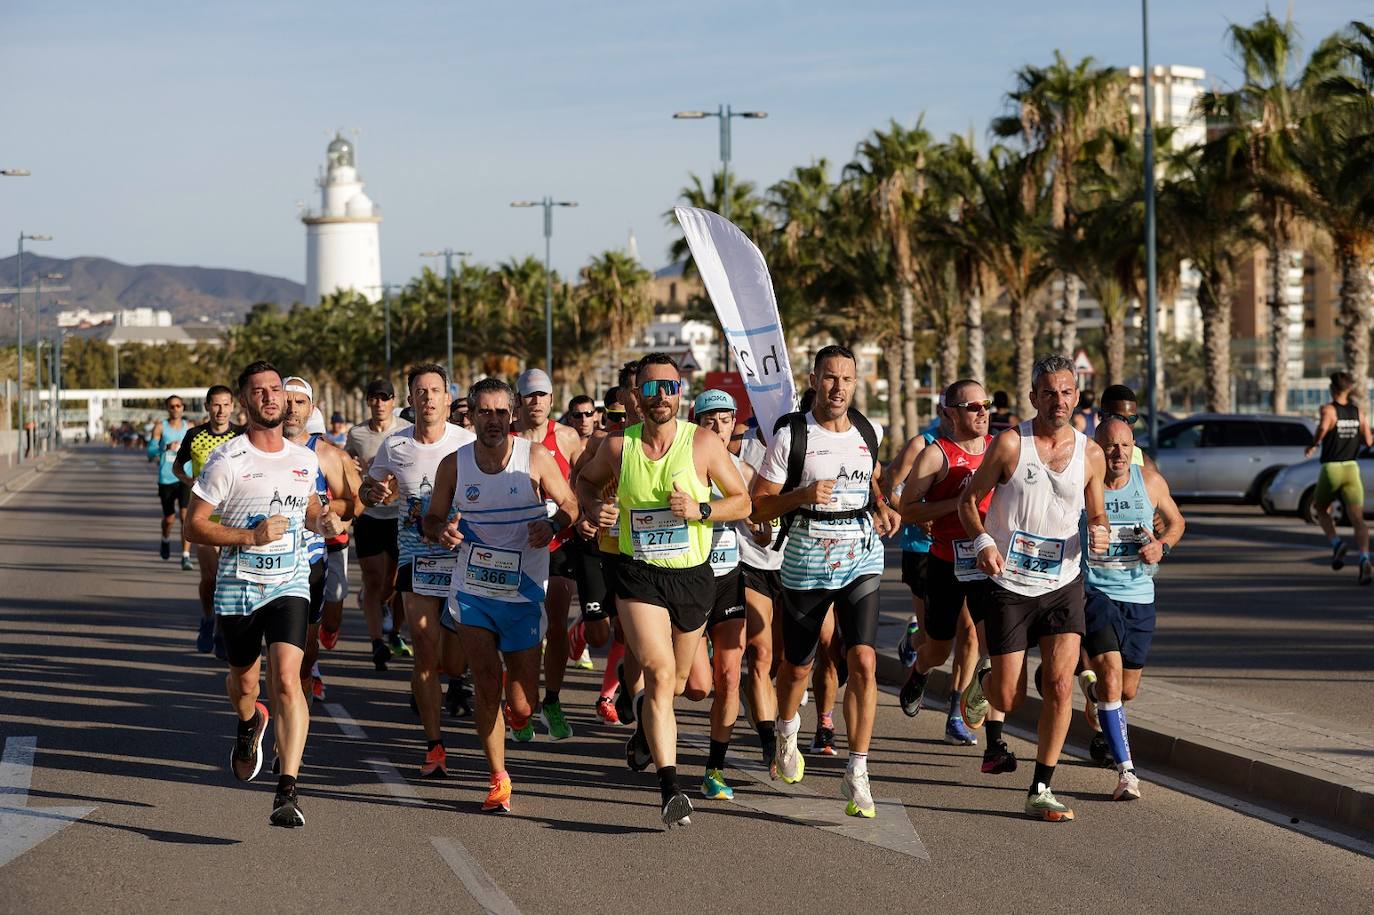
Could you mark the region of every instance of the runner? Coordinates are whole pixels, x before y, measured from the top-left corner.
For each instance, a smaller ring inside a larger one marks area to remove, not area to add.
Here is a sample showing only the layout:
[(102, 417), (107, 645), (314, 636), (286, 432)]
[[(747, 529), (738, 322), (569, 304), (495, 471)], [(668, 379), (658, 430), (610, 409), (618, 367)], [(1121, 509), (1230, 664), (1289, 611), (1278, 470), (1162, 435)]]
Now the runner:
[[(377, 671), (385, 671), (393, 652), (383, 637), (383, 607), (391, 601), (394, 590), (398, 557), (397, 532), (399, 506), (393, 502), (367, 506), (355, 521), (353, 537), (362, 576), (361, 604), (372, 647), (372, 658)], [(359, 473), (365, 478), (382, 441), (393, 432), (410, 426), (393, 415), (395, 392), (390, 381), (378, 379), (371, 381), (365, 390), (370, 419), (349, 429), (346, 451), (356, 460)], [(398, 647), (407, 647), (402, 641)]]
[(454, 424), (462, 428), (471, 430), (473, 426), (470, 414), (470, 405), (467, 397), (463, 397), (454, 400), (450, 408), (449, 421)]
[[(962, 696), (964, 721), (972, 728), (980, 728), (992, 707), (1009, 714), (1025, 696), (1025, 651), (1033, 645), (1039, 646), (1044, 676), (1037, 759), (1024, 810), (1029, 816), (1053, 822), (1073, 820), (1073, 811), (1055, 798), (1050, 786), (1071, 716), (1071, 691), (1085, 623), (1079, 518), (1086, 508), (1091, 551), (1102, 552), (1107, 545), (1108, 531), (1102, 493), (1104, 460), (1101, 447), (1071, 427), (1072, 410), (1078, 399), (1073, 361), (1058, 355), (1040, 358), (1033, 367), (1031, 396), (1037, 416), (997, 436), (965, 490), (958, 509), (966, 535), (972, 542), (978, 565), (990, 580), (985, 587), (982, 612), (992, 664), (984, 662)], [(979, 507), (990, 492), (992, 496), (984, 522)]]
[(598, 417), (595, 402), (589, 395), (581, 394), (574, 397), (569, 401), (566, 417), (566, 422), (577, 434), (584, 444), (588, 441), (596, 429)]
[[(563, 549), (575, 533), (568, 525), (551, 541), (548, 588), (544, 606), (547, 619), (543, 665), (545, 692), (540, 708), (540, 719), (552, 740), (562, 740), (571, 737), (573, 732), (561, 707), (560, 692), (570, 654), (568, 619), (575, 574), (572, 551)], [(520, 400), (512, 434), (543, 445), (553, 456), (565, 480), (570, 480), (571, 466), (581, 454), (585, 444), (578, 433), (569, 427), (556, 424), (549, 415), (552, 399), (552, 384), (548, 375), (541, 369), (529, 369), (520, 375), (517, 386)], [(515, 731), (516, 741), (532, 739), (534, 730), (529, 726), (527, 730)]]
[(333, 445), (341, 449), (347, 445), (347, 437), (350, 426), (348, 422), (342, 414), (336, 411), (331, 414), (329, 430), (325, 437)]
[(179, 521), (182, 529), (181, 569), (188, 570), (192, 568), (189, 543), (185, 537), (185, 514), (191, 491), (176, 472), (176, 457), (181, 443), (190, 425), (183, 419), (184, 401), (174, 394), (165, 400), (168, 418), (158, 423), (153, 430), (147, 446), (148, 460), (158, 464), (158, 494), (162, 510), (160, 556), (164, 561), (170, 558), (170, 541), (172, 522)]
[(214, 450), (194, 487), (186, 531), (193, 542), (222, 548), (214, 604), (227, 645), (230, 669), (225, 685), (239, 719), (229, 766), (238, 780), (251, 780), (262, 768), (262, 741), (271, 713), (258, 699), (262, 646), (266, 640), (269, 660), (269, 696), (276, 718), (275, 745), (281, 768), (270, 820), (274, 826), (293, 827), (305, 825), (297, 795), (297, 778), (309, 725), (309, 712), (299, 679), (309, 611), (309, 572), (302, 540), (304, 532), (333, 537), (341, 528), (339, 517), (323, 509), (314, 491), (318, 464), (313, 452), (283, 440), (281, 428), (285, 413), (285, 394), (280, 373), (269, 363), (259, 361), (248, 365), (238, 378), (239, 397), (249, 420), (245, 434)]
[(831, 344), (817, 351), (809, 383), (817, 393), (811, 412), (788, 414), (780, 424), (753, 486), (756, 522), (785, 516), (783, 531), (789, 531), (781, 573), (785, 611), (782, 617), (783, 661), (777, 672), (777, 774), (789, 784), (802, 780), (805, 766), (797, 747), (801, 701), (819, 642), (821, 628), (832, 603), (847, 653), (848, 677), (844, 700), (849, 756), (842, 787), (847, 815), (871, 818), (877, 814), (869, 787), (867, 760), (877, 702), (875, 644), (884, 549), (880, 538), (896, 533), (900, 521), (879, 490), (881, 469), (877, 456), (882, 431), (851, 405), (857, 381), (857, 363), (850, 349)]
[(440, 625), (439, 617), (450, 590), (455, 558), (447, 548), (424, 540), (421, 525), (432, 495), (439, 461), (475, 439), (474, 434), (447, 422), (449, 396), (445, 369), (437, 364), (422, 364), (410, 369), (407, 378), (410, 401), (415, 410), (416, 424), (388, 435), (377, 450), (360, 493), (366, 505), (384, 504), (398, 499), (404, 511), (396, 521), (399, 555), (396, 589), (401, 592), (412, 635), (414, 662), (411, 676), (412, 694), (428, 742), (420, 777), (446, 777), (446, 750), (442, 741), (440, 669), (454, 677), (462, 676), (465, 666), (457, 639)]
[[(920, 710), (929, 672), (956, 653), (951, 676), (952, 688), (946, 724), (946, 743), (975, 746), (976, 739), (961, 718), (960, 701), (979, 663), (979, 641), (975, 622), (981, 622), (981, 592), (987, 577), (977, 568), (970, 541), (966, 539), (957, 509), (964, 489), (981, 462), (992, 439), (987, 433), (990, 402), (981, 384), (972, 380), (959, 380), (946, 389), (939, 403), (943, 431), (930, 448), (924, 449), (910, 471), (901, 500), (902, 517), (905, 522), (931, 525), (932, 545), (927, 578), (928, 592), (923, 631), (925, 635), (899, 697), (904, 713), (914, 717)], [(984, 752), (983, 773), (1012, 772), (1017, 764), (1015, 756), (1002, 739), (1003, 713), (991, 709), (988, 714), (988, 746)], [(990, 496), (977, 505), (981, 517), (985, 517)]]
[(1320, 470), (1313, 502), (1318, 522), (1332, 546), (1331, 569), (1341, 570), (1350, 547), (1337, 532), (1331, 508), (1336, 499), (1341, 500), (1347, 520), (1353, 525), (1355, 543), (1359, 551), (1358, 583), (1367, 586), (1374, 578), (1374, 567), (1370, 563), (1368, 527), (1364, 517), (1364, 491), (1357, 458), (1360, 449), (1374, 444), (1374, 434), (1361, 407), (1351, 401), (1357, 384), (1349, 372), (1339, 371), (1331, 375), (1332, 402), (1321, 407), (1317, 430), (1305, 456), (1310, 457), (1321, 447)]
[[(903, 523), (901, 530), (902, 566), (902, 581), (911, 590), (913, 611), (905, 630), (898, 638), (897, 655), (904, 668), (911, 668), (915, 662), (917, 650), (925, 638), (923, 634), (926, 613), (928, 568), (931, 544), (930, 522), (920, 523)], [(885, 495), (893, 506), (903, 503), (903, 494), (910, 475), (920, 456), (935, 439), (936, 433), (926, 432), (912, 437), (895, 456), (882, 480)]]
[[(513, 729), (532, 717), (539, 676), (539, 628), (550, 560), (549, 543), (558, 531), (569, 527), (579, 514), (576, 501), (553, 455), (541, 445), (511, 433), (516, 400), (514, 391), (503, 381), (487, 377), (468, 392), (478, 437), (441, 461), (423, 526), (428, 537), (457, 552), (453, 593), (441, 618), (445, 628), (455, 631), (473, 671), (476, 726), (490, 770), (490, 790), (481, 810), (508, 814), (512, 788), (505, 762), (505, 740), (501, 720), (503, 673), (507, 696), (506, 716)], [(546, 511), (546, 499), (557, 505), (552, 516)]]
[[(217, 447), (242, 433), (242, 427), (232, 426), (229, 421), (234, 407), (234, 393), (225, 385), (214, 385), (208, 389), (205, 398), (207, 422), (188, 431), (182, 439), (173, 466), (178, 479), (189, 489), (200, 475), (212, 451)], [(219, 551), (213, 546), (197, 544), (196, 559), (200, 570), (199, 595), (202, 613), (197, 640), (197, 650), (202, 653), (213, 652), (218, 659), (227, 660), (223, 638), (215, 627), (214, 604)]]
[[(1115, 384), (1107, 387), (1103, 392), (1099, 422), (1109, 418), (1115, 418), (1125, 423), (1133, 429), (1139, 418), (1137, 397), (1130, 387), (1120, 384)], [(1131, 459), (1132, 463), (1138, 465), (1148, 464), (1154, 468), (1154, 463), (1138, 446), (1134, 446)]]
[[(655, 763), (663, 802), (662, 819), (666, 826), (689, 824), (692, 806), (678, 784), (676, 772), (677, 731), (672, 698), (682, 692), (713, 604), (715, 589), (709, 560), (712, 524), (733, 522), (747, 516), (750, 504), (739, 471), (719, 438), (707, 430), (677, 420), (682, 387), (677, 363), (664, 353), (650, 353), (639, 362), (634, 397), (644, 420), (606, 439), (578, 476), (578, 496), (603, 528), (619, 522), (620, 559), (615, 584), (619, 618), (629, 650), (642, 666), (646, 689), (635, 700), (636, 731), (627, 743), (627, 763), (637, 771)], [(725, 495), (720, 499), (710, 499), (713, 483)]]
[(992, 410), (989, 419), (989, 431), (995, 435), (1018, 424), (1021, 419), (1011, 411), (1010, 399), (1007, 392), (999, 390), (994, 393)]
[[(1114, 417), (1102, 417), (1094, 438), (1105, 454), (1104, 501), (1111, 534), (1108, 549), (1104, 554), (1086, 556), (1085, 650), (1090, 660), (1091, 672), (1083, 676), (1088, 697), (1087, 717), (1102, 730), (1093, 740), (1106, 744), (1094, 756), (1108, 749), (1119, 773), (1113, 800), (1139, 799), (1140, 790), (1130, 753), (1125, 710), (1121, 702), (1135, 697), (1156, 625), (1154, 576), (1160, 563), (1179, 542), (1186, 526), (1164, 479), (1155, 469), (1132, 464), (1134, 438), (1130, 426)], [(1165, 522), (1164, 535), (1156, 540), (1153, 531), (1156, 510)]]

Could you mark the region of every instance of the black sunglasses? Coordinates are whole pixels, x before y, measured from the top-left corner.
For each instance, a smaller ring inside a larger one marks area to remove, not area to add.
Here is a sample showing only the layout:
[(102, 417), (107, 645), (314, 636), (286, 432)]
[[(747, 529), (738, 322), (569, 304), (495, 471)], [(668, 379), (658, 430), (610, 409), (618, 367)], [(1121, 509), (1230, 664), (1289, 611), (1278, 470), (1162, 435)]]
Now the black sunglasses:
[(595, 411), (573, 411), (568, 415), (575, 419), (584, 419), (596, 416)]
[(947, 406), (957, 409), (963, 409), (970, 413), (986, 412), (992, 407), (992, 400), (984, 399), (985, 400), (969, 401), (951, 404)]

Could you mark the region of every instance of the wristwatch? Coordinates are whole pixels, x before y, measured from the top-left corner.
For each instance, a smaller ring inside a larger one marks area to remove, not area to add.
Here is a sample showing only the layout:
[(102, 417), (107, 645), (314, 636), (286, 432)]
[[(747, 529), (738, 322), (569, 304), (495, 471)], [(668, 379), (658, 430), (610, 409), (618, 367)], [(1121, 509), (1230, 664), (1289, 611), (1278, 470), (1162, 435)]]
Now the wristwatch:
[(712, 511), (711, 504), (708, 502), (701, 502), (699, 505), (700, 520), (705, 521), (710, 519)]

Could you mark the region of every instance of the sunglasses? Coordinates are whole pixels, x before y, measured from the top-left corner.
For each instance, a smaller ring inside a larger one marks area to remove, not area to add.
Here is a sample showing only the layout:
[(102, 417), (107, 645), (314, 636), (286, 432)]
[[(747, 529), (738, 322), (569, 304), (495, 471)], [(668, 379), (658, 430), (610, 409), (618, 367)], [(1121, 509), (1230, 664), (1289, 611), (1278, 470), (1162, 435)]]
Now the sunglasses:
[(992, 402), (989, 398), (983, 400), (969, 401), (951, 404), (947, 406), (957, 409), (963, 409), (970, 413), (986, 412), (992, 407)]
[(382, 394), (383, 393), (375, 393), (367, 396), (366, 400), (370, 401), (375, 400), (389, 401), (394, 399), (394, 396)]
[(676, 380), (653, 380), (644, 382), (640, 386), (640, 393), (643, 398), (650, 398), (658, 395), (669, 396), (675, 396), (681, 391), (682, 383)]
[(569, 414), (572, 419), (585, 419), (595, 417), (595, 411), (573, 411)]
[(1133, 425), (1139, 420), (1139, 415), (1126, 415), (1118, 413), (1105, 413), (1101, 415), (1103, 420), (1114, 419), (1127, 423), (1129, 425)]

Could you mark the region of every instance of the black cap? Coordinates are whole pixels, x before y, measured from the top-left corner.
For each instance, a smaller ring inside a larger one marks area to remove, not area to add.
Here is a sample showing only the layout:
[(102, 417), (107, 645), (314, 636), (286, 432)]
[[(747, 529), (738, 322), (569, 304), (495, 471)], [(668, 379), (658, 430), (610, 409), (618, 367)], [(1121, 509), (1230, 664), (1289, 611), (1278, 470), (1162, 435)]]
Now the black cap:
[(366, 397), (371, 397), (377, 394), (381, 394), (390, 399), (395, 398), (395, 391), (393, 386), (388, 380), (382, 379), (375, 379), (369, 383), (366, 389)]

